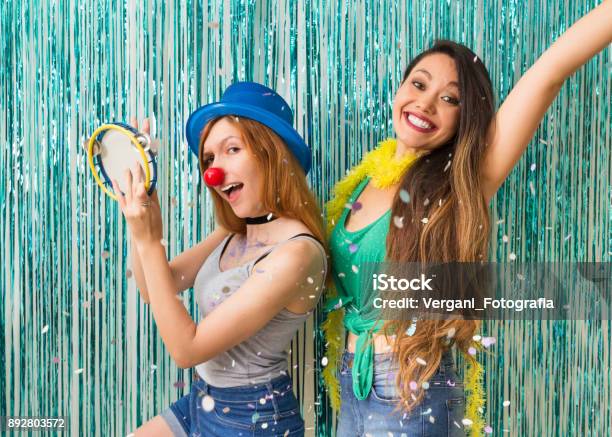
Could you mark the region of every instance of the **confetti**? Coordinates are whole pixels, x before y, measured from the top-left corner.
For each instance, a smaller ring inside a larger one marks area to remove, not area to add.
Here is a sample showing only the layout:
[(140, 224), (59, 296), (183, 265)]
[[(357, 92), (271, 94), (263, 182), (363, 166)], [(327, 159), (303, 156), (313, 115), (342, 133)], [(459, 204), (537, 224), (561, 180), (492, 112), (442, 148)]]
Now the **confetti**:
[(161, 245), (165, 247), (167, 247), (168, 243), (167, 240), (162, 238), (160, 241)]
[(403, 227), (403, 216), (394, 216), (393, 219), (393, 223), (397, 228), (402, 229)]
[(496, 338), (494, 337), (484, 337), (481, 342), (484, 347), (487, 348), (496, 343)]
[(534, 163), (532, 163), (530, 167), (530, 169), (532, 172), (536, 170), (536, 164)]
[(102, 251), (101, 255), (102, 259), (106, 260), (107, 259), (110, 257), (110, 253), (108, 251), (104, 250), (105, 251)]
[(478, 56), (474, 56), (473, 61), (475, 64), (478, 60)]
[(507, 243), (509, 241), (509, 237), (507, 235), (503, 235), (502, 237), (502, 241), (505, 243)]
[(429, 198), (426, 198), (423, 203), (424, 206), (427, 206), (430, 202)]
[(473, 338), (474, 341), (478, 342), (483, 338), (479, 335), (474, 335)]
[(209, 395), (205, 395), (202, 399), (201, 403), (202, 409), (206, 412), (211, 412), (214, 408), (215, 403), (214, 398), (213, 398)]
[(307, 281), (309, 284), (313, 284), (314, 283), (314, 279), (313, 278), (309, 276), (308, 278), (307, 276)]
[(54, 357), (53, 356), (52, 361), (54, 364), (58, 364), (60, 361), (59, 357)]
[(462, 419), (462, 424), (466, 426), (471, 426), (473, 423), (473, 421), (467, 418), (463, 418), (465, 419)]
[(510, 405), (510, 401), (509, 400), (505, 400), (502, 405), (504, 406), (502, 407), (508, 407)]
[(254, 413), (251, 418), (252, 423), (256, 423), (259, 417), (259, 414), (258, 413)]
[(413, 320), (411, 324), (407, 329), (405, 333), (405, 335), (409, 336), (409, 337), (413, 336), (416, 330), (416, 322), (413, 318)]
[(453, 387), (457, 384), (453, 381), (452, 382), (449, 378), (449, 380), (446, 381), (448, 382), (446, 382), (448, 386)]
[(48, 332), (49, 328), (49, 325), (46, 325), (42, 328), (41, 333), (44, 334), (47, 332)]
[(414, 381), (410, 381), (409, 386), (412, 391), (416, 391), (418, 388), (418, 384)]
[(268, 424), (266, 423), (262, 423), (261, 427), (262, 429), (266, 429), (268, 428)]
[(477, 352), (475, 348), (474, 347), (470, 347), (469, 349), (468, 347), (468, 353), (473, 356), (475, 356)]
[(357, 201), (353, 203), (351, 207), (352, 211), (355, 212), (359, 211), (362, 207), (362, 204), (358, 201)]
[(428, 390), (430, 386), (430, 384), (426, 381), (425, 380), (422, 384), (422, 388), (425, 390)]
[(353, 272), (356, 273), (358, 273), (359, 270), (357, 266), (356, 265), (352, 265), (352, 267), (351, 267)]
[(85, 368), (78, 368), (80, 369), (76, 369), (74, 372), (75, 374), (79, 374), (83, 373), (84, 369)]
[(510, 253), (509, 258), (509, 259), (513, 261), (514, 260), (516, 260), (516, 254), (514, 253)]
[(328, 358), (327, 357), (323, 357), (321, 361), (321, 365), (324, 367), (327, 366), (328, 362)]
[(410, 201), (410, 196), (407, 190), (403, 189), (402, 188), (399, 192), (399, 196), (401, 200), (405, 203), (409, 203)]
[(447, 338), (449, 339), (453, 338), (456, 332), (456, 328), (452, 327), (448, 330), (447, 334)]
[(226, 414), (230, 412), (230, 407), (225, 407), (222, 409), (223, 413), (225, 413)]
[(358, 249), (358, 245), (354, 244), (350, 244), (348, 248), (350, 253), (355, 253)]
[(491, 426), (488, 425), (484, 427), (484, 432), (488, 434), (492, 434), (493, 431)]
[(443, 170), (445, 172), (450, 168), (451, 164), (451, 160), (449, 160)]
[(259, 402), (261, 405), (265, 405), (266, 401), (265, 396), (264, 398), (260, 398)]
[(429, 223), (428, 222), (428, 218), (426, 217), (422, 219), (421, 222), (425, 224)]
[(535, 196), (536, 192), (534, 185), (532, 181), (529, 182), (529, 187), (532, 195)]
[(433, 416), (429, 416), (429, 419), (430, 423), (433, 423), (431, 424), (435, 423), (435, 418)]
[(417, 363), (422, 366), (426, 366), (427, 364), (427, 362), (423, 359), (419, 357), (417, 357), (416, 360)]

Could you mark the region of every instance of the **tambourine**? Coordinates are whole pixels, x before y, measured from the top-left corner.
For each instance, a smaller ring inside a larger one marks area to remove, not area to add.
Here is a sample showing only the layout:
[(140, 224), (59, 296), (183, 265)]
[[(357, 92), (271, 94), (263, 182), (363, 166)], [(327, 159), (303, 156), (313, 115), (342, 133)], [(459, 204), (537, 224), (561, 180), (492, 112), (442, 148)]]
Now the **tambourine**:
[(100, 126), (92, 135), (87, 146), (87, 153), (89, 166), (96, 181), (103, 191), (113, 199), (117, 201), (117, 195), (113, 192), (112, 179), (116, 180), (122, 192), (127, 185), (125, 170), (132, 168), (138, 163), (143, 168), (145, 176), (145, 189), (150, 196), (153, 192), (157, 181), (157, 167), (156, 162), (157, 146), (147, 134), (139, 132), (129, 125), (117, 122)]

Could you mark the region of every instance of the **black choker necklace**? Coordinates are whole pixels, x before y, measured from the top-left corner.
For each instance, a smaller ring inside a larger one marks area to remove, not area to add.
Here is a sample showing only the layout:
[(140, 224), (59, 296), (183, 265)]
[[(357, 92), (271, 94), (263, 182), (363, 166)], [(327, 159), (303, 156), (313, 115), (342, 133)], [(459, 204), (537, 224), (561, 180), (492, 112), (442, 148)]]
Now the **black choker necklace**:
[(245, 220), (247, 225), (253, 225), (264, 224), (274, 220), (278, 218), (271, 213), (269, 214), (257, 217), (247, 217)]

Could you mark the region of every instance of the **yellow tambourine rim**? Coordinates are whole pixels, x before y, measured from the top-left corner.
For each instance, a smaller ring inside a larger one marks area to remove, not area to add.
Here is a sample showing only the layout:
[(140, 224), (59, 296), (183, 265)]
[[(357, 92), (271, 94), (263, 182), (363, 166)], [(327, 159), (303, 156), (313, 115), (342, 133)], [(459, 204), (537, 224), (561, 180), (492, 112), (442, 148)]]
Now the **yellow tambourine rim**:
[(134, 134), (129, 130), (121, 126), (113, 124), (105, 124), (96, 129), (92, 135), (89, 141), (87, 153), (88, 157), (88, 163), (96, 182), (105, 193), (114, 200), (117, 201), (117, 196), (111, 191), (106, 188), (105, 184), (101, 179), (95, 165), (93, 151), (96, 139), (102, 132), (109, 130), (116, 130), (128, 136), (131, 142), (137, 149), (144, 163), (145, 179), (145, 191), (149, 189), (151, 180), (150, 177), (150, 171), (146, 152)]

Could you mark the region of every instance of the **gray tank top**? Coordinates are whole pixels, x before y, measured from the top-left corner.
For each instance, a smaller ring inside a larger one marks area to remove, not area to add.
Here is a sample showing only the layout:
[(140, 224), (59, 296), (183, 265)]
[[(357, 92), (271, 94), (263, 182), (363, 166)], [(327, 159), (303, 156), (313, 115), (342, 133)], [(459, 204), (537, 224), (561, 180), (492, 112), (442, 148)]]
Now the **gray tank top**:
[[(312, 311), (302, 314), (295, 314), (285, 308), (277, 314), (259, 331), (250, 338), (207, 361), (196, 366), (197, 373), (209, 384), (218, 387), (229, 387), (265, 383), (288, 372), (287, 349), (294, 335)], [(221, 271), (219, 265), (220, 259), (232, 235), (227, 236), (213, 251), (203, 264), (196, 277), (194, 284), (194, 291), (202, 319), (226, 299), (239, 289), (248, 278), (256, 263), (286, 241), (308, 238), (315, 242), (324, 255), (324, 268), (327, 273), (327, 260), (324, 249), (314, 237), (304, 234), (300, 234), (274, 246), (261, 256), (243, 265)]]

